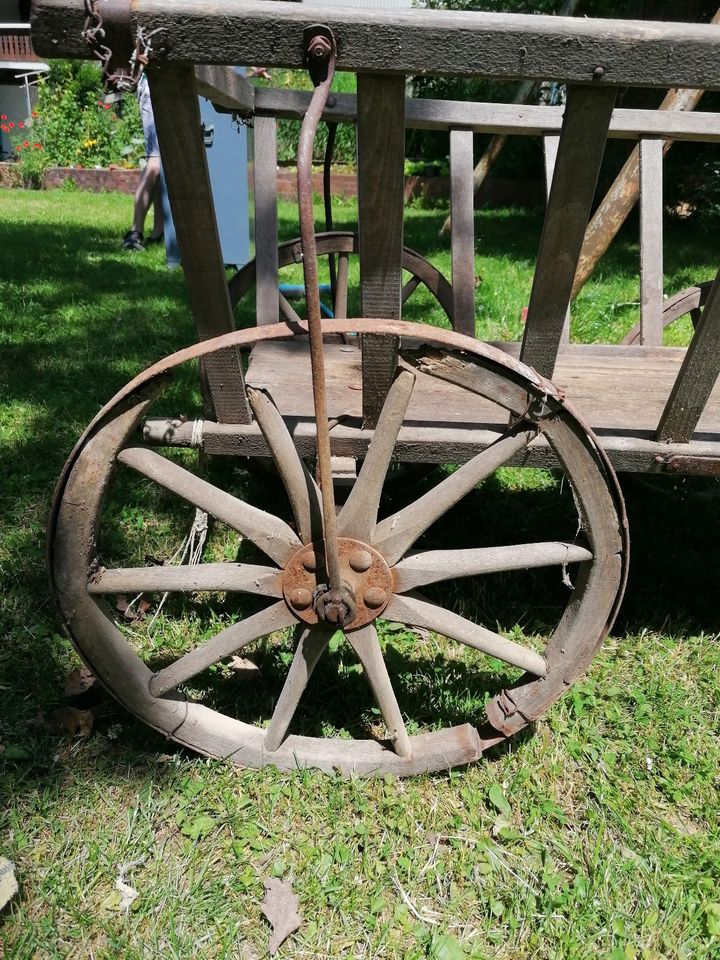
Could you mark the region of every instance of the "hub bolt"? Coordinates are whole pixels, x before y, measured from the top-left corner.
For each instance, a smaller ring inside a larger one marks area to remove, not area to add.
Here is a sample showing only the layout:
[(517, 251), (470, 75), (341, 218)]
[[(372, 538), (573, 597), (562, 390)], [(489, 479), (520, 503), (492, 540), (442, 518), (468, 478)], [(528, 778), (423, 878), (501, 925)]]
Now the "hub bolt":
[(367, 550), (357, 550), (352, 553), (349, 558), (349, 564), (353, 571), (360, 573), (366, 572), (372, 564), (372, 556)]
[(308, 608), (312, 601), (312, 593), (306, 588), (299, 587), (295, 589), (290, 593), (289, 598), (291, 605), (298, 610), (303, 610)]
[(365, 592), (363, 596), (363, 600), (366, 607), (373, 609), (379, 608), (386, 602), (387, 596), (386, 591), (379, 587), (370, 587)]

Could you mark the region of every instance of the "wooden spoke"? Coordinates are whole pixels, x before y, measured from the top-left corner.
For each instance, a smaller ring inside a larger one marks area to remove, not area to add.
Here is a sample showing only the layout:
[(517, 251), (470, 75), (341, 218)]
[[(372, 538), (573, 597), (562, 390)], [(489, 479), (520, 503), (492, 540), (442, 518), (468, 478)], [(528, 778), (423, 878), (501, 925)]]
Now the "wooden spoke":
[(370, 623), (358, 630), (346, 633), (346, 638), (353, 648), (361, 662), (376, 701), (383, 717), (388, 736), (399, 756), (408, 758), (411, 754), (411, 745), (387, 669), (374, 624)]
[(396, 593), (404, 593), (424, 585), (450, 579), (507, 571), (568, 564), (592, 560), (594, 555), (587, 548), (568, 542), (542, 542), (485, 548), (429, 551), (407, 557), (393, 569)]
[(349, 263), (349, 254), (346, 252), (341, 252), (338, 256), (334, 308), (334, 319), (346, 319), (348, 308), (348, 285)]
[(413, 275), (402, 287), (401, 296), (401, 304), (404, 305), (409, 299), (421, 283), (421, 279), (417, 276)]
[(424, 628), (474, 648), (538, 676), (546, 676), (547, 666), (545, 659), (537, 653), (501, 636), (458, 615), (426, 601), (410, 596), (394, 597), (383, 613), (384, 618)]
[(249, 539), (268, 556), (280, 565), (284, 565), (290, 557), (302, 544), (290, 527), (280, 519), (245, 503), (227, 492), (221, 490), (152, 450), (139, 447), (130, 447), (118, 453), (118, 460), (203, 510)]
[(283, 600), (225, 629), (208, 641), (196, 648), (153, 676), (150, 682), (150, 691), (153, 696), (158, 697), (206, 669), (213, 664), (234, 654), (252, 642), (273, 632), (287, 628), (297, 622)]
[(155, 592), (227, 591), (256, 594), (269, 597), (282, 597), (282, 588), (279, 572), (276, 568), (247, 564), (224, 562), (220, 563), (179, 565), (158, 565), (134, 568), (101, 569), (89, 582), (88, 591), (92, 594)]
[(536, 431), (523, 426), (514, 428), (477, 455), (415, 502), (382, 521), (376, 528), (372, 536), (372, 544), (384, 557), (389, 565), (393, 566), (424, 532), (482, 480), (488, 476), (522, 450), (536, 435)]
[(358, 478), (338, 518), (338, 535), (365, 541), (369, 541), (376, 526), (378, 509), (383, 486), (389, 467), (399, 432), (402, 425), (415, 382), (415, 375), (409, 371), (403, 370), (396, 377), (388, 393)]
[(299, 456), (286, 424), (270, 397), (262, 391), (250, 389), (248, 394), (252, 410), (270, 450), (288, 495), (302, 543), (306, 544), (322, 536), (322, 512), (320, 492), (314, 479), (310, 474)]
[(271, 719), (265, 734), (264, 749), (273, 752), (279, 748), (283, 741), (309, 679), (317, 663), (324, 652), (334, 632), (334, 628), (322, 624), (310, 627), (298, 627), (298, 639), (294, 657)]
[(280, 291), (278, 294), (279, 310), (283, 317), (290, 323), (295, 323), (301, 325), (303, 321), (287, 299)]

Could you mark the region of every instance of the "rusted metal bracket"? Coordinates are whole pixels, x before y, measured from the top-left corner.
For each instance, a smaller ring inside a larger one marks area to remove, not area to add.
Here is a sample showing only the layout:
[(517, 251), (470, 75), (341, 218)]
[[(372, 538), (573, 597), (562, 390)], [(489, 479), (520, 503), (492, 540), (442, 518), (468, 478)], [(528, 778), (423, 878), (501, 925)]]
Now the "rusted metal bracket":
[(666, 457), (659, 455), (655, 459), (666, 472), (674, 474), (715, 477), (720, 475), (720, 458), (694, 455), (674, 455)]

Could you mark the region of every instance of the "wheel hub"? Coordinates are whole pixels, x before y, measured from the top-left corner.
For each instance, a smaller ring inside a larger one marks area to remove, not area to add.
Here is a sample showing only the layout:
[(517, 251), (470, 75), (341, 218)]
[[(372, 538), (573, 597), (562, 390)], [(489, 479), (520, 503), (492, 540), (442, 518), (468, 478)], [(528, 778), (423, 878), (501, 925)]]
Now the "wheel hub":
[(393, 587), (392, 572), (379, 552), (366, 543), (348, 538), (338, 538), (338, 549), (343, 583), (339, 590), (331, 590), (325, 581), (322, 541), (304, 546), (291, 557), (283, 572), (283, 594), (290, 609), (299, 620), (309, 624), (326, 622), (351, 629), (359, 628), (370, 622), (382, 613), (392, 597)]

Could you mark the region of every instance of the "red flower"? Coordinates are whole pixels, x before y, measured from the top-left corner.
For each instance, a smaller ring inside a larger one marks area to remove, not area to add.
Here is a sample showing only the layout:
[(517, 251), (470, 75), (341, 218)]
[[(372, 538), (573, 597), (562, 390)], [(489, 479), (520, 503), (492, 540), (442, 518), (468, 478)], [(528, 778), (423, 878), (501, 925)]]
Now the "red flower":
[(106, 110), (112, 109), (111, 108), (111, 104), (103, 104), (103, 108)]
[(25, 140), (23, 143), (24, 148), (25, 147), (29, 147), (30, 146), (29, 141)]
[(25, 128), (24, 127), (24, 122), (19, 122), (18, 124), (18, 128), (21, 129)]
[(8, 124), (8, 128), (10, 129), (13, 129), (15, 125), (13, 122), (11, 122)]
[(7, 120), (7, 116), (5, 114), (1, 114), (0, 116), (0, 120), (4, 120), (3, 121)]
[(40, 143), (35, 143), (34, 146), (35, 149), (41, 150), (42, 148), (42, 144)]
[(38, 112), (34, 110), (30, 113), (33, 118), (37, 118), (38, 116)]
[(0, 125), (0, 129), (4, 132), (8, 132), (9, 129), (7, 125), (8, 124), (2, 124)]

